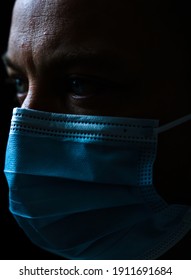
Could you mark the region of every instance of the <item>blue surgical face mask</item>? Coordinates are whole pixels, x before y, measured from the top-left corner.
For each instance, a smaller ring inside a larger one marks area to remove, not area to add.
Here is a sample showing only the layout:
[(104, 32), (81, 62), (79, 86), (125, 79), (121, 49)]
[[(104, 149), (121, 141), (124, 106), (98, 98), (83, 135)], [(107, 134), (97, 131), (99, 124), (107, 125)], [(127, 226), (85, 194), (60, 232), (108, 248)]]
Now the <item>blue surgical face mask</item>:
[(95, 116), (57, 114), (32, 110), (15, 108), (13, 113), (6, 155), (5, 172), (9, 187), (10, 210), (22, 228), (33, 242), (46, 250), (70, 259), (155, 259), (160, 256), (179, 241), (191, 229), (191, 207), (182, 205), (168, 205), (156, 192), (152, 182), (153, 172), (153, 165), (156, 155), (158, 133), (180, 124), (191, 118), (191, 115), (162, 127), (158, 127), (158, 120), (153, 120)]

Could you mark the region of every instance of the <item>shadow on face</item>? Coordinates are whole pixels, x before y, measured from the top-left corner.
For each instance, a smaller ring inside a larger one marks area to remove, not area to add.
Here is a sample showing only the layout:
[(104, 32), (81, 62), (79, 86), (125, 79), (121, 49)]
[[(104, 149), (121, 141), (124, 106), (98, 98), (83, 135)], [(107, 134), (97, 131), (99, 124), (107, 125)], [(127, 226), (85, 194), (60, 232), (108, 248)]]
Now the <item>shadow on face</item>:
[(15, 7), (10, 35), (7, 55), (8, 59), (8, 74), (16, 80), (17, 91), (20, 102), (25, 107), (41, 110), (82, 114), (91, 114), (134, 117), (159, 118), (164, 122), (187, 113), (188, 107), (187, 53), (184, 38), (178, 31), (176, 19), (168, 10), (164, 9), (163, 1), (140, 3), (140, 1), (120, 1), (117, 5), (115, 1), (93, 1), (81, 0), (77, 2), (72, 0), (64, 1), (36, 1), (38, 2), (18, 0)]
[[(175, 12), (175, 2), (172, 6), (170, 1), (108, 1), (69, 0), (49, 1), (32, 1), (16, 0), (6, 57), (7, 70), (9, 75), (15, 82), (18, 98), (23, 108), (29, 108), (39, 110), (73, 114), (84, 114), (118, 116), (159, 119), (161, 124), (185, 115), (190, 112), (190, 82), (189, 53), (184, 31), (177, 14)], [(173, 187), (168, 186), (172, 183), (173, 174), (181, 173), (180, 178), (184, 177), (188, 178), (188, 159), (181, 160), (182, 153), (187, 155), (188, 145), (184, 146), (181, 134), (170, 133), (161, 138), (159, 145), (161, 152), (157, 159), (156, 167), (160, 172), (156, 174), (157, 181), (172, 192), (176, 189), (175, 198), (179, 197), (177, 180), (173, 179)], [(187, 128), (183, 134), (187, 138)], [(166, 154), (169, 154), (169, 161), (166, 160)], [(176, 140), (179, 146), (172, 144)], [(171, 170), (169, 177), (167, 170)]]

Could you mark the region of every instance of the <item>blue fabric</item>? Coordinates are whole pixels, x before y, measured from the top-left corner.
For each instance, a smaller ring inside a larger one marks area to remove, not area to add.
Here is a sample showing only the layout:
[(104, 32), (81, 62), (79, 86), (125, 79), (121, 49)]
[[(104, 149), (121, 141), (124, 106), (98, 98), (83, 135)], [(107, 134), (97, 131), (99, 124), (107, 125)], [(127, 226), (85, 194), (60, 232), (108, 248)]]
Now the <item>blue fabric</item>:
[(9, 193), (10, 209), (17, 221), (32, 241), (39, 246), (56, 254), (72, 259), (155, 259), (166, 251), (182, 238), (191, 228), (190, 207), (182, 205), (168, 205), (155, 191), (152, 181), (152, 173), (157, 147), (157, 136), (156, 129), (158, 125), (158, 120), (145, 120), (92, 116), (81, 116), (57, 114), (16, 108), (13, 113), (6, 155), (5, 172), (9, 187)]

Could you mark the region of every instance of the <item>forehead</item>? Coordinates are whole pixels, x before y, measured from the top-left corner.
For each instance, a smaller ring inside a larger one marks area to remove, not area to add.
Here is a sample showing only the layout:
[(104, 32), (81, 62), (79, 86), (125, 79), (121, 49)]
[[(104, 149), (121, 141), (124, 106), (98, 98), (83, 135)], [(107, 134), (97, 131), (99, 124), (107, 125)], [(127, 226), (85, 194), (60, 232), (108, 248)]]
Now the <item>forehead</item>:
[(160, 0), (152, 1), (148, 0), (144, 1), (136, 0), (77, 0), (34, 0), (17, 0), (14, 9), (8, 47), (8, 56), (13, 57), (20, 61), (28, 60), (39, 61), (39, 56), (48, 57), (54, 53), (63, 51), (67, 54), (68, 50), (75, 53), (81, 51), (109, 53), (114, 56), (118, 55), (125, 59), (134, 66), (138, 60), (152, 64), (154, 60), (158, 60), (156, 64), (165, 59), (166, 69), (168, 69), (167, 64), (172, 65), (172, 57), (175, 52), (177, 57), (177, 41), (182, 41), (177, 38), (175, 42), (166, 25), (165, 19), (169, 16), (159, 6)]
[(139, 40), (143, 33), (143, 19), (140, 15), (139, 7), (136, 2), (131, 0), (123, 1), (103, 0), (95, 1), (97, 0), (77, 0), (57, 0), (53, 1), (49, 0), (17, 0), (14, 10), (13, 15), (10, 37), (11, 43), (23, 46), (28, 44), (33, 47), (33, 51), (37, 47), (44, 46), (45, 43), (48, 48), (47, 41), (55, 47), (55, 44), (62, 43), (66, 45), (71, 43), (76, 44), (82, 43), (85, 45), (88, 41), (89, 47), (92, 43), (93, 47), (101, 44), (103, 49), (103, 43), (110, 44), (111, 47), (115, 45), (121, 46), (128, 41), (129, 48), (137, 39)]
[[(140, 40), (140, 36), (137, 36), (138, 32), (141, 34), (140, 29), (141, 24), (138, 21), (140, 17), (135, 13), (135, 8), (130, 1), (121, 1), (119, 6), (112, 0), (90, 0), (54, 0), (17, 0), (14, 9), (8, 47), (8, 56), (18, 64), (25, 63), (37, 65), (40, 59), (46, 59), (56, 53), (64, 52), (66, 56), (68, 52), (73, 53), (84, 52), (111, 53), (111, 55), (125, 51), (129, 59), (137, 58), (137, 54), (135, 48), (137, 39)], [(128, 44), (128, 53), (126, 50), (125, 42), (132, 42)]]

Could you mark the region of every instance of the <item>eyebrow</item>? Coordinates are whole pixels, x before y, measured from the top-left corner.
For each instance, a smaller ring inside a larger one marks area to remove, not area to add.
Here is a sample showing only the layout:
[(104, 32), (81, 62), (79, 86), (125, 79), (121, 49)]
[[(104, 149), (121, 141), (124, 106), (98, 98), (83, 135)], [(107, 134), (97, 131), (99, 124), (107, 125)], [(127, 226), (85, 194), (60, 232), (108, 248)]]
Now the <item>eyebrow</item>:
[[(96, 53), (96, 52), (81, 51), (81, 50), (77, 51), (75, 50), (74, 52), (70, 51), (64, 53), (61, 51), (51, 57), (52, 58), (45, 59), (42, 68), (46, 70), (56, 66), (56, 67), (63, 68), (63, 64), (65, 69), (78, 65), (94, 67), (96, 67), (105, 71), (111, 72), (122, 67), (130, 79), (135, 76), (139, 75), (139, 70), (130, 69), (124, 62), (125, 60), (124, 58), (117, 55), (103, 53), (101, 52)], [(9, 67), (18, 72), (23, 72), (23, 69), (16, 63), (11, 60), (7, 53), (2, 55), (2, 59), (6, 67)]]
[(59, 66), (65, 65), (66, 67), (71, 66), (77, 65), (77, 64), (94, 66), (104, 66), (109, 69), (109, 68), (114, 67), (119, 67), (123, 60), (116, 56), (103, 53), (99, 52), (97, 53), (78, 50), (80, 51), (73, 51), (75, 52), (70, 51), (66, 53), (66, 52), (63, 53), (62, 51), (57, 54), (52, 56), (51, 58), (46, 61), (48, 62), (44, 61), (46, 66), (46, 63), (50, 65), (50, 66), (54, 64)]
[[(110, 64), (111, 61), (115, 62), (115, 64), (119, 64), (119, 60), (122, 60), (118, 58), (117, 59), (113, 56), (111, 55), (107, 55), (100, 53), (100, 54), (95, 53), (73, 52), (69, 52), (65, 54), (62, 54), (62, 51), (60, 54), (52, 57), (51, 59), (53, 62), (66, 61), (66, 63), (72, 62), (71, 63), (86, 61), (84, 62), (93, 61), (96, 63), (104, 63), (106, 62)], [(12, 61), (7, 54), (8, 53), (4, 53), (1, 57), (5, 65), (14, 68), (21, 68), (16, 64), (12, 62)]]
[(74, 66), (79, 65), (83, 67), (91, 67), (100, 71), (106, 71), (109, 73), (113, 72), (113, 73), (117, 72), (118, 73), (121, 71), (125, 73), (129, 76), (129, 78), (136, 76), (139, 76), (141, 71), (139, 66), (134, 66), (137, 64), (132, 61), (128, 61), (129, 59), (121, 56), (116, 53), (96, 52), (83, 51), (79, 50), (79, 51), (70, 52), (64, 53), (62, 51), (57, 54), (52, 56), (50, 60), (48, 58), (47, 62), (49, 62), (44, 66), (50, 67), (54, 67), (54, 65), (58, 66), (58, 67), (67, 69)]
[(1, 58), (3, 62), (6, 67), (9, 67), (15, 70), (20, 72), (22, 71), (21, 67), (18, 67), (20, 66), (16, 64), (11, 61), (11, 60), (7, 55), (7, 53), (4, 53), (1, 57)]

